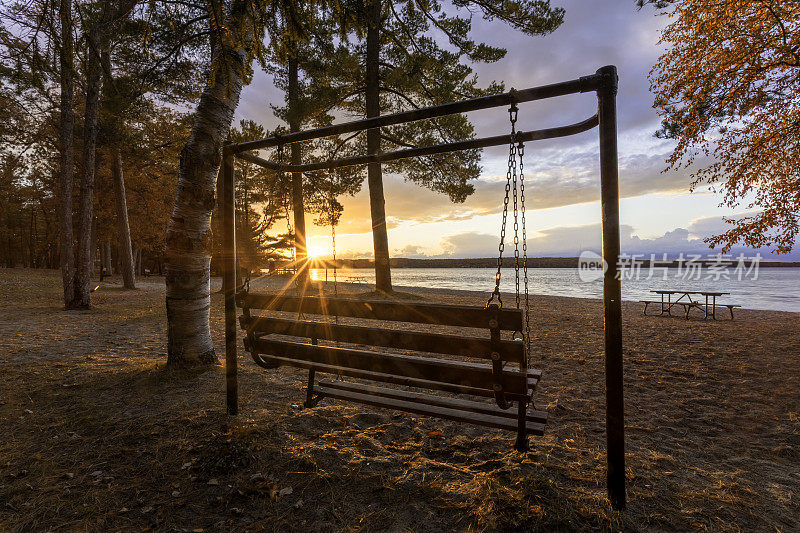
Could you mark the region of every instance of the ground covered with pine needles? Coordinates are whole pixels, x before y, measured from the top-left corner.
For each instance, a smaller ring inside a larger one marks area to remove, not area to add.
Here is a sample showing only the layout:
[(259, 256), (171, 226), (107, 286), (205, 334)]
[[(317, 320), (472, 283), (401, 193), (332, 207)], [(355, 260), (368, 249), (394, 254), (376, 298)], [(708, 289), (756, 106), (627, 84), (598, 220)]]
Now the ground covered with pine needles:
[[(536, 405), (551, 415), (545, 437), (531, 439), (531, 451), (522, 455), (511, 448), (514, 435), (327, 400), (314, 409), (302, 409), (304, 372), (290, 369), (264, 371), (240, 352), (241, 412), (236, 419), (225, 416), (223, 367), (202, 371), (165, 369), (166, 345), (163, 278), (145, 278), (137, 291), (124, 291), (112, 279), (93, 293), (94, 308), (87, 311), (62, 311), (59, 298), (60, 280), (58, 272), (0, 268), (0, 531), (88, 530), (227, 531), (418, 531), (629, 530), (800, 531), (800, 314), (742, 310), (733, 323), (642, 316), (639, 304), (624, 304), (628, 504), (626, 513), (610, 512), (605, 494), (602, 309), (600, 301), (536, 296), (532, 304), (534, 365), (544, 370)], [(424, 291), (426, 299), (481, 305), (483, 295)], [(222, 355), (222, 298), (214, 294), (212, 328)]]

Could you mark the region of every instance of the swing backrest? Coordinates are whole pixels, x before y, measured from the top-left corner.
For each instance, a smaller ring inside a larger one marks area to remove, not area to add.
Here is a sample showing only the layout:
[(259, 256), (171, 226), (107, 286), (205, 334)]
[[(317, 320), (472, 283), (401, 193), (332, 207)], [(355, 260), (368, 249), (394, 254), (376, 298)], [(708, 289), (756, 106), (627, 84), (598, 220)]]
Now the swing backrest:
[[(494, 396), (498, 383), (510, 399), (528, 395), (540, 375), (527, 372), (524, 343), (519, 340), (501, 339), (501, 332), (522, 331), (524, 314), (519, 309), (487, 309), (483, 307), (377, 300), (282, 296), (252, 293), (240, 293), (236, 302), (245, 311), (239, 322), (247, 333), (246, 346), (259, 364), (272, 360), (275, 366), (286, 364), (308, 368), (334, 367), (356, 377), (485, 396)], [(427, 331), (424, 326), (473, 328), (470, 335)], [(331, 323), (330, 316), (383, 322), (362, 324)], [(276, 313), (297, 313), (322, 317), (326, 321), (303, 319)], [(485, 361), (472, 362), (431, 357), (431, 353)], [(390, 348), (404, 353), (365, 351), (363, 346)], [(311, 339), (311, 343), (286, 340), (284, 336)], [(319, 346), (319, 340), (338, 342), (337, 346)], [(256, 309), (270, 312), (262, 316), (254, 316), (249, 312)], [(383, 321), (398, 325), (405, 322), (403, 329), (391, 327)]]

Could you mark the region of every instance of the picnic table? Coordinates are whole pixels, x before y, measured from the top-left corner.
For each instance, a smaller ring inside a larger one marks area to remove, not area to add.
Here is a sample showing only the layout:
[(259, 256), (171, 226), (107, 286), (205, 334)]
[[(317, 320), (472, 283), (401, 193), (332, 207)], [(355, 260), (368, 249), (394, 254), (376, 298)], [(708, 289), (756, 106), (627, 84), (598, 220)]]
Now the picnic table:
[[(674, 307), (679, 306), (683, 309), (685, 318), (688, 319), (691, 309), (696, 308), (701, 309), (704, 313), (704, 319), (713, 318), (711, 319), (716, 320), (717, 297), (731, 294), (727, 292), (695, 291), (669, 290), (650, 290), (650, 292), (660, 295), (660, 301), (651, 301), (643, 300), (640, 302), (645, 304), (644, 311), (645, 316), (649, 304), (660, 304), (660, 309), (659, 316), (668, 315), (672, 316), (671, 309)], [(734, 304), (721, 304), (721, 307), (727, 307), (733, 321), (733, 308), (742, 306)], [(693, 299), (692, 295), (700, 296), (704, 298), (704, 302), (701, 303), (700, 298)], [(680, 295), (675, 300), (671, 298), (675, 295)]]

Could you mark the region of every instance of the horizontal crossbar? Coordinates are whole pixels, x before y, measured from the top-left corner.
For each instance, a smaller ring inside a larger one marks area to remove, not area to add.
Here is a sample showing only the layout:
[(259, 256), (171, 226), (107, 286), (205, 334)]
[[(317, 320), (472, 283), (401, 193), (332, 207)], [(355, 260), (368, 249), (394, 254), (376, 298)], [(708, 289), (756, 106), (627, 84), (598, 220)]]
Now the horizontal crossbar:
[(298, 132), (275, 136), (263, 139), (227, 145), (225, 149), (227, 154), (231, 154), (271, 147), (283, 144), (298, 142), (409, 122), (496, 107), (572, 94), (597, 90), (603, 82), (604, 78), (599, 72), (573, 80), (518, 91), (513, 89), (509, 92), (417, 109)]
[[(333, 316), (341, 316), (381, 320), (434, 324), (451, 326), (481, 328), (489, 328), (490, 313), (484, 307), (437, 304), (396, 302), (376, 300), (362, 300), (333, 298), (301, 297), (253, 293), (240, 293), (237, 297), (237, 306), (244, 308), (265, 309), (274, 311), (295, 312)], [(498, 327), (502, 330), (521, 331), (523, 323), (523, 314), (521, 309), (505, 308), (497, 311)]]
[[(291, 172), (306, 172), (360, 165), (371, 163), (383, 163), (416, 157), (427, 156), (458, 151), (477, 149), (495, 146), (508, 145), (512, 140), (511, 134), (447, 143), (430, 146), (405, 149), (388, 152), (349, 157), (327, 161), (303, 164), (286, 164), (276, 163), (259, 157), (249, 152), (238, 153), (235, 157), (269, 169)], [(594, 115), (586, 120), (566, 126), (523, 132), (518, 132), (514, 138), (515, 142), (526, 142), (574, 135), (592, 129), (598, 125), (598, 116)]]

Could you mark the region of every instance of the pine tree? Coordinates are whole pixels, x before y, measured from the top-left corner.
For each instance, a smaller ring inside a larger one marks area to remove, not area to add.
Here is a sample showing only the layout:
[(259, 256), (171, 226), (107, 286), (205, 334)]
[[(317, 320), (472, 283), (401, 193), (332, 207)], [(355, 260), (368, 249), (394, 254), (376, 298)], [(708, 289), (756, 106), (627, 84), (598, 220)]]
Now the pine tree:
[[(503, 84), (493, 82), (482, 89), (466, 61), (485, 62), (497, 61), (504, 56), (505, 50), (474, 41), (470, 38), (472, 11), (481, 10), (485, 19), (499, 19), (530, 35), (545, 35), (555, 30), (563, 21), (563, 9), (551, 8), (548, 1), (475, 2), (455, 1), (451, 6), (468, 9), (469, 17), (454, 15), (438, 2), (396, 2), (383, 0), (345, 2), (345, 25), (340, 27), (337, 42), (307, 63), (306, 72), (309, 98), (328, 111), (338, 108), (356, 116), (370, 117), (503, 91)], [(469, 182), (479, 177), (480, 152), (475, 150), (399, 161), (386, 166), (387, 170), (404, 175), (406, 179), (448, 196), (453, 202), (463, 202), (475, 189)], [(473, 127), (463, 114), (444, 117), (374, 130), (346, 139), (362, 153), (373, 154), (382, 151), (469, 139), (474, 136)], [(391, 291), (391, 284), (381, 165), (374, 163), (367, 166), (372, 221), (377, 290)], [(444, 37), (455, 51), (445, 50), (432, 34)], [(322, 109), (317, 116), (326, 116)]]
[(100, 147), (106, 151), (105, 160), (110, 163), (120, 264), (124, 287), (135, 288), (134, 274), (135, 260), (130, 231), (123, 167), (127, 156), (125, 147), (133, 145), (125, 135), (134, 131), (126, 125), (148, 120), (141, 114), (152, 110), (147, 101), (157, 99), (180, 105), (197, 96), (199, 88), (200, 63), (194, 54), (203, 43), (200, 38), (192, 38), (190, 21), (197, 10), (175, 10), (170, 5), (152, 4), (146, 11), (126, 18), (117, 25), (117, 30), (108, 40), (108, 47), (99, 55), (104, 81), (100, 112)]

